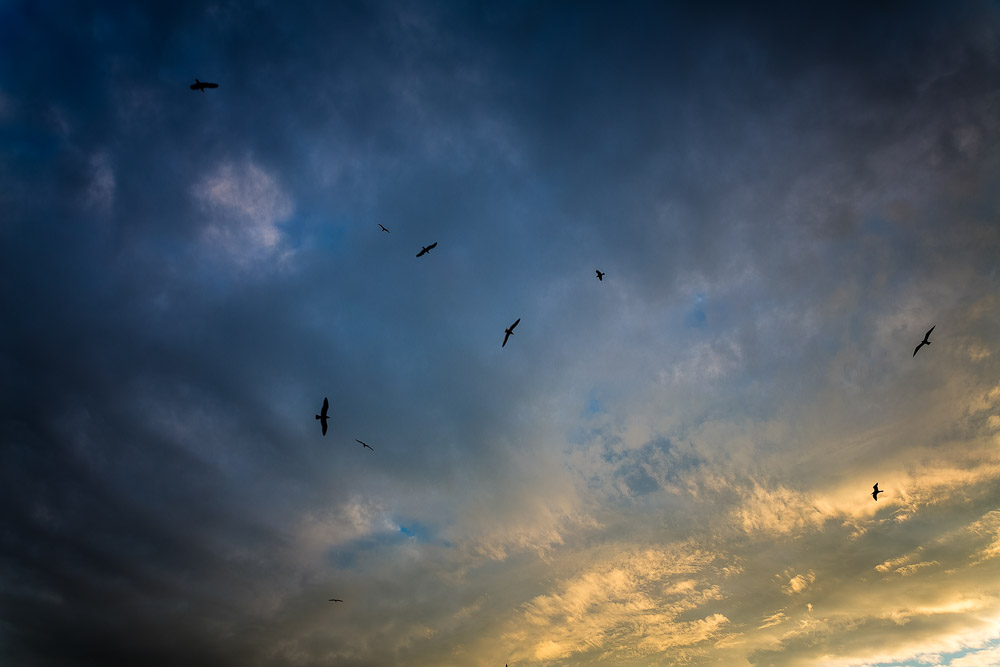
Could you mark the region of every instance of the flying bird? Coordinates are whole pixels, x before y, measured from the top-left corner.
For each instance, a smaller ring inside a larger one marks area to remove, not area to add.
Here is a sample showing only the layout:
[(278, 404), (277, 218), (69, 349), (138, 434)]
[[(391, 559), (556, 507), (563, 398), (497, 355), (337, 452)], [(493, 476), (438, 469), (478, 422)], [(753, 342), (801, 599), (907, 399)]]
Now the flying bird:
[(200, 82), (200, 80), (196, 78), (196, 83), (191, 85), (189, 89), (195, 90), (199, 90), (203, 92), (208, 88), (218, 88), (218, 84), (216, 83)]
[(334, 599), (330, 599), (327, 601), (334, 602), (345, 602), (341, 599), (336, 599), (335, 597)]
[(391, 232), (380, 223), (377, 223), (378, 225), (381, 229), (383, 231), (386, 233), (390, 233)]
[(315, 416), (316, 419), (321, 421), (322, 430), (322, 434), (325, 436), (327, 432), (328, 424), (328, 409), (329, 405), (328, 398), (324, 397), (323, 405), (321, 411), (321, 413)]
[(606, 273), (599, 270), (595, 270), (596, 272), (597, 277), (599, 281), (603, 281), (603, 278)]
[(886, 491), (878, 489), (878, 483), (877, 483), (873, 486), (873, 490), (872, 494), (871, 494), (875, 501), (877, 501), (877, 497), (879, 493), (883, 493)]
[(519, 317), (510, 327), (505, 329), (505, 334), (503, 342), (501, 347), (504, 347), (509, 338), (513, 333), (513, 329), (517, 326), (520, 321)]
[(374, 451), (374, 449), (366, 443), (357, 439), (356, 438), (356, 442), (363, 445), (363, 447), (369, 448), (370, 450)]
[(420, 257), (427, 253), (438, 245), (436, 241), (428, 246), (422, 247), (421, 251), (415, 257)]
[(932, 341), (929, 341), (929, 336), (936, 326), (937, 325), (933, 325), (926, 333), (923, 340), (918, 344), (913, 353), (914, 358), (916, 354), (923, 345), (930, 345)]

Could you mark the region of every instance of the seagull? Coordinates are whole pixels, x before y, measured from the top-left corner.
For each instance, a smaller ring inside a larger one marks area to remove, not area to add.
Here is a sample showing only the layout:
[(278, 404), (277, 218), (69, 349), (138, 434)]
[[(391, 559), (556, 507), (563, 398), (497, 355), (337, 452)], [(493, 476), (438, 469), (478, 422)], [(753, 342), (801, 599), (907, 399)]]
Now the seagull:
[(596, 272), (597, 277), (599, 281), (603, 281), (603, 277), (607, 274), (599, 270), (595, 270)]
[(390, 233), (391, 232), (380, 223), (377, 223), (378, 225), (381, 229), (383, 231), (386, 233)]
[(322, 434), (325, 436), (327, 432), (328, 424), (327, 425), (328, 417), (328, 411), (329, 403), (327, 397), (324, 397), (323, 405), (321, 410), (321, 414), (315, 416), (316, 419), (321, 421), (322, 430)]
[(505, 329), (505, 336), (502, 345), (504, 347), (509, 338), (513, 333), (513, 329), (517, 326), (520, 321), (519, 317), (510, 327)]
[(374, 451), (374, 449), (366, 443), (357, 439), (356, 438), (356, 442), (363, 445), (363, 447), (366, 447), (373, 451)]
[(431, 250), (437, 246), (437, 241), (428, 246), (422, 247), (421, 251), (415, 257), (420, 257), (425, 254), (427, 254)]
[(915, 348), (913, 355), (915, 357), (916, 354), (923, 345), (930, 345), (932, 341), (929, 341), (929, 336), (936, 326), (937, 325), (933, 325), (927, 332), (924, 337), (923, 341)]
[(189, 89), (195, 90), (199, 90), (203, 92), (208, 88), (218, 88), (218, 84), (216, 83), (200, 82), (200, 80), (196, 78), (196, 83), (191, 85)]
[(330, 599), (327, 601), (334, 602), (345, 602), (341, 599), (336, 599), (335, 597), (334, 599)]
[(886, 491), (878, 489), (878, 483), (876, 483), (873, 487), (872, 497), (877, 501), (877, 497), (879, 493), (883, 493)]

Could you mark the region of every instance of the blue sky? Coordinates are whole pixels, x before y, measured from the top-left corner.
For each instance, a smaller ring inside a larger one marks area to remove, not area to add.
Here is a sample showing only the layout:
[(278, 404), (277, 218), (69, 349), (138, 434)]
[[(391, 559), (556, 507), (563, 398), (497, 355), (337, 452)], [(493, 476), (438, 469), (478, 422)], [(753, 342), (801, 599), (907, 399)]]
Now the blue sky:
[[(0, 247), (0, 656), (10, 664), (283, 665), (986, 665), (1000, 662), (1000, 383), (1000, 198), (1000, 16), (994, 3), (789, 4), (559, 3), (5, 3), (0, 9)], [(330, 431), (324, 438), (313, 415), (330, 398)], [(204, 93), (188, 89), (195, 78), (220, 84)], [(912, 351), (933, 324), (932, 346)], [(504, 327), (522, 320), (503, 349)]]

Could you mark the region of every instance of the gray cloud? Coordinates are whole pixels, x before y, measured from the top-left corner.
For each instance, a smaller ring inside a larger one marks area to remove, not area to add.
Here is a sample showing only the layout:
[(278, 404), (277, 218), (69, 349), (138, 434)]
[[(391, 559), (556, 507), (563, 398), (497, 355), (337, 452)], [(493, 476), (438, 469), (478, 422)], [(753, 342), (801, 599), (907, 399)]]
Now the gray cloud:
[[(306, 8), (185, 3), (132, 8), (15, 3), (1, 10), (0, 107), (0, 304), (7, 315), (0, 330), (0, 517), (0, 656), (18, 664), (647, 664), (651, 662), (810, 664), (833, 654), (845, 664), (891, 663), (932, 655), (957, 666), (991, 654), (998, 592), (980, 584), (995, 579), (998, 399), (997, 228), (996, 11), (991, 5), (668, 8), (510, 4), (483, 8), (387, 3)], [(323, 439), (312, 416), (329, 396), (332, 432)], [(932, 323), (935, 343), (912, 359), (912, 346)], [(195, 76), (221, 85), (202, 94), (186, 89)], [(523, 324), (501, 351), (503, 328), (520, 316)], [(867, 494), (876, 479), (888, 491), (875, 505)]]

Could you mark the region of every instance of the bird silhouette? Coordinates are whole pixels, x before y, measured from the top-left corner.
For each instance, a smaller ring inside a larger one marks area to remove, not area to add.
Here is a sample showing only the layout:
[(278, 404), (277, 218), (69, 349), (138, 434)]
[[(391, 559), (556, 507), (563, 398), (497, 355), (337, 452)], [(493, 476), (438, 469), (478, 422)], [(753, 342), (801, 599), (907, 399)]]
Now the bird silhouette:
[(335, 597), (334, 599), (330, 599), (327, 601), (334, 602), (345, 602), (341, 599), (336, 599)]
[(195, 90), (199, 90), (203, 92), (208, 88), (218, 88), (218, 84), (216, 83), (200, 82), (200, 80), (196, 78), (196, 83), (191, 85), (189, 89)]
[(437, 246), (437, 241), (428, 246), (422, 247), (421, 251), (415, 257), (420, 257), (428, 253)]
[(315, 416), (316, 419), (321, 421), (322, 430), (322, 434), (325, 436), (327, 432), (328, 424), (328, 411), (329, 403), (327, 397), (324, 397), (323, 405), (321, 411), (321, 413)]
[(930, 345), (932, 341), (929, 341), (929, 336), (936, 326), (937, 325), (933, 325), (926, 333), (923, 340), (921, 342), (915, 349), (913, 353), (914, 357), (921, 347), (925, 345)]
[(878, 483), (877, 483), (873, 486), (873, 490), (872, 494), (871, 494), (875, 501), (877, 501), (877, 497), (879, 493), (883, 493), (886, 491), (878, 489)]
[(501, 347), (504, 347), (509, 338), (513, 333), (514, 328), (517, 326), (520, 321), (519, 317), (510, 327), (505, 329), (505, 334), (503, 342)]
[(363, 447), (365, 447), (373, 451), (374, 451), (374, 449), (366, 443), (357, 439), (356, 438), (356, 442), (363, 445)]
[(380, 223), (378, 223), (378, 225), (381, 229), (383, 231), (386, 233), (390, 233), (391, 232)]
[(603, 281), (603, 277), (607, 274), (599, 270), (595, 270), (596, 272), (597, 277), (599, 281)]

